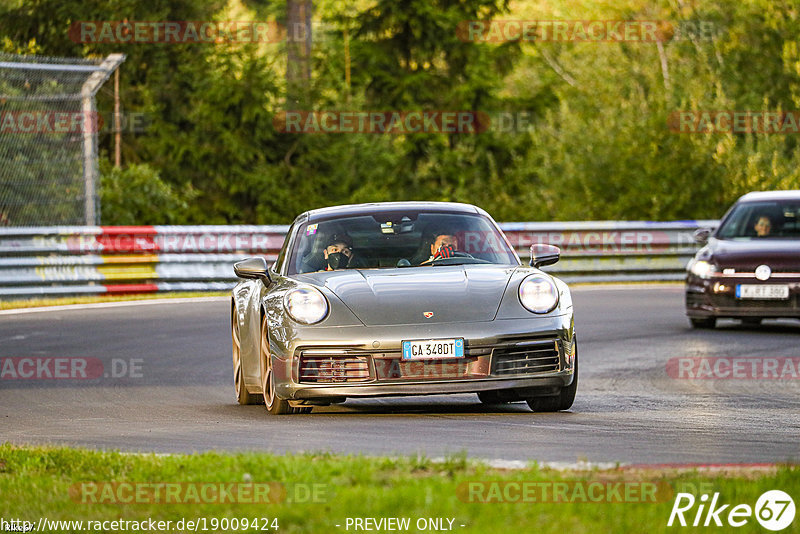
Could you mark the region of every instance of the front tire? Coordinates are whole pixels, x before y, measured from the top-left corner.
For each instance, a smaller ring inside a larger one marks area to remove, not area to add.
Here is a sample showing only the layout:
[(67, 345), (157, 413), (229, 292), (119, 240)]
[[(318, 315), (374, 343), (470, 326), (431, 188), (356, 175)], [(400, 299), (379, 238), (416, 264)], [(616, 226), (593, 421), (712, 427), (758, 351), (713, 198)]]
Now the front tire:
[(714, 329), (717, 321), (716, 317), (708, 317), (704, 318), (690, 317), (690, 322), (693, 328), (700, 329)]
[(578, 356), (576, 347), (574, 366), (573, 381), (569, 386), (563, 387), (558, 395), (542, 397), (538, 397), (528, 398), (526, 401), (531, 410), (535, 412), (553, 412), (567, 410), (573, 405), (577, 390), (578, 380)]
[(261, 400), (258, 395), (250, 394), (247, 390), (244, 379), (243, 369), (241, 359), (241, 341), (239, 331), (239, 325), (234, 312), (231, 320), (232, 328), (232, 354), (234, 374), (234, 382), (237, 400), (240, 405), (247, 405), (260, 404)]
[(262, 322), (260, 345), (260, 361), (262, 393), (266, 410), (273, 415), (281, 415), (303, 413), (310, 413), (312, 408), (307, 406), (299, 407), (291, 407), (288, 400), (280, 399), (275, 392), (275, 377), (269, 345), (267, 322), (266, 317), (263, 317)]

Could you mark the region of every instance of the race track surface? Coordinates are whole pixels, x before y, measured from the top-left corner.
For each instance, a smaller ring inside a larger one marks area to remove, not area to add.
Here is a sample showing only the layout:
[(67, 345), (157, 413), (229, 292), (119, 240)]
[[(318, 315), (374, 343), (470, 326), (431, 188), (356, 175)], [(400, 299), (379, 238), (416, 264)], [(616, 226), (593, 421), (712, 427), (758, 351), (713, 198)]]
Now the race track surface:
[(575, 287), (574, 292), (580, 361), (580, 383), (576, 401), (571, 411), (549, 414), (531, 413), (524, 402), (492, 407), (481, 405), (475, 395), (462, 395), (355, 400), (337, 406), (317, 408), (309, 415), (270, 417), (261, 406), (237, 406), (232, 383), (228, 300), (221, 299), (0, 315), (0, 358), (52, 356), (94, 358), (102, 362), (98, 378), (87, 380), (0, 378), (0, 442), (64, 444), (135, 451), (186, 452), (207, 450), (318, 451), (372, 455), (421, 453), (434, 458), (461, 451), (486, 459), (644, 463), (713, 463), (774, 462), (800, 459), (800, 378), (780, 379), (675, 379), (667, 374), (667, 360), (680, 357), (800, 358), (800, 321), (769, 321), (755, 329), (729, 320), (712, 331), (693, 331), (683, 314), (683, 287), (674, 284), (627, 287)]

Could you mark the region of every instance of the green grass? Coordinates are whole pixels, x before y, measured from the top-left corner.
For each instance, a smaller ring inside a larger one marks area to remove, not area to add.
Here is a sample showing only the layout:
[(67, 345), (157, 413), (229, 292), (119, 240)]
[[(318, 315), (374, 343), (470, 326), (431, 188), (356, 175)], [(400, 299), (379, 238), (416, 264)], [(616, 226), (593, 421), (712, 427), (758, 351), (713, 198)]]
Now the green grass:
[[(38, 521), (41, 516), (54, 520), (96, 520), (133, 519), (176, 520), (205, 517), (209, 531), (224, 531), (211, 528), (211, 518), (258, 517), (277, 518), (280, 532), (344, 533), (347, 517), (410, 517), (413, 532), (416, 518), (454, 517), (454, 532), (500, 532), (573, 533), (584, 532), (689, 532), (693, 528), (666, 527), (676, 489), (702, 488), (720, 492), (722, 502), (754, 505), (761, 492), (778, 488), (800, 498), (800, 469), (796, 466), (780, 466), (774, 469), (741, 469), (705, 472), (650, 469), (564, 472), (541, 468), (533, 464), (525, 469), (511, 470), (493, 469), (458, 454), (438, 463), (422, 457), (380, 458), (323, 454), (272, 455), (264, 453), (167, 455), (137, 455), (66, 448), (42, 448), (4, 444), (0, 446), (0, 517)], [(131, 504), (89, 504), (72, 501), (69, 491), (76, 484), (91, 482), (116, 482), (249, 483), (277, 482), (283, 484), (288, 498), (278, 503), (240, 504), (159, 504), (146, 502)], [(669, 492), (657, 493), (659, 502), (597, 503), (468, 503), (464, 485), (470, 481), (587, 482), (596, 481), (641, 481), (665, 484)], [(766, 532), (752, 517), (746, 526), (736, 532)], [(317, 500), (304, 498), (306, 485), (316, 484)]]
[(36, 307), (57, 306), (76, 304), (115, 302), (158, 299), (202, 297), (219, 296), (228, 296), (230, 292), (218, 291), (215, 292), (183, 292), (161, 293), (151, 293), (120, 295), (105, 295), (75, 296), (51, 298), (37, 298), (13, 300), (0, 300), (0, 310), (9, 309), (16, 309)]

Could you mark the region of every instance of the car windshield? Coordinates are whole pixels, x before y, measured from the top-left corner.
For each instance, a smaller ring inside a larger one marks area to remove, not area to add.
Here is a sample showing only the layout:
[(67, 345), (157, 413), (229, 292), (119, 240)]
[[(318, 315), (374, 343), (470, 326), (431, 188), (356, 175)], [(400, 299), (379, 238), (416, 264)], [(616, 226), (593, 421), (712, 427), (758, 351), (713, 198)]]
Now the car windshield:
[(721, 239), (800, 239), (800, 200), (744, 202), (737, 205), (726, 219), (717, 233), (717, 237)]
[(518, 265), (519, 261), (506, 240), (488, 217), (477, 214), (407, 211), (386, 211), (373, 214), (334, 218), (307, 223), (296, 228), (297, 235), (289, 261), (288, 275), (336, 269), (373, 269), (407, 267), (420, 267), (431, 268), (440, 265), (469, 264), (489, 264)]

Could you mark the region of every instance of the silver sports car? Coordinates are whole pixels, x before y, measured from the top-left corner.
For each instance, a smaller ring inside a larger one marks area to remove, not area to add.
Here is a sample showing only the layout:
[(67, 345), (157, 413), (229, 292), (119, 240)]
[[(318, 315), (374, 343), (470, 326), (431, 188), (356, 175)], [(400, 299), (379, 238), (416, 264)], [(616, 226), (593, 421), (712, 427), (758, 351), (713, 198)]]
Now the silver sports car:
[(306, 413), (316, 406), (342, 402), (351, 397), (476, 393), (482, 402), (492, 404), (525, 400), (534, 412), (570, 409), (577, 389), (578, 361), (571, 295), (566, 284), (538, 268), (559, 261), (560, 249), (549, 245), (532, 245), (530, 267), (523, 264), (494, 220), (480, 208), (467, 204), (428, 202), (393, 202), (331, 207), (304, 212), (292, 224), (275, 264), (269, 269), (263, 257), (252, 257), (233, 266), (241, 281), (232, 291), (231, 314), (234, 379), (239, 404), (264, 403), (271, 414)]

